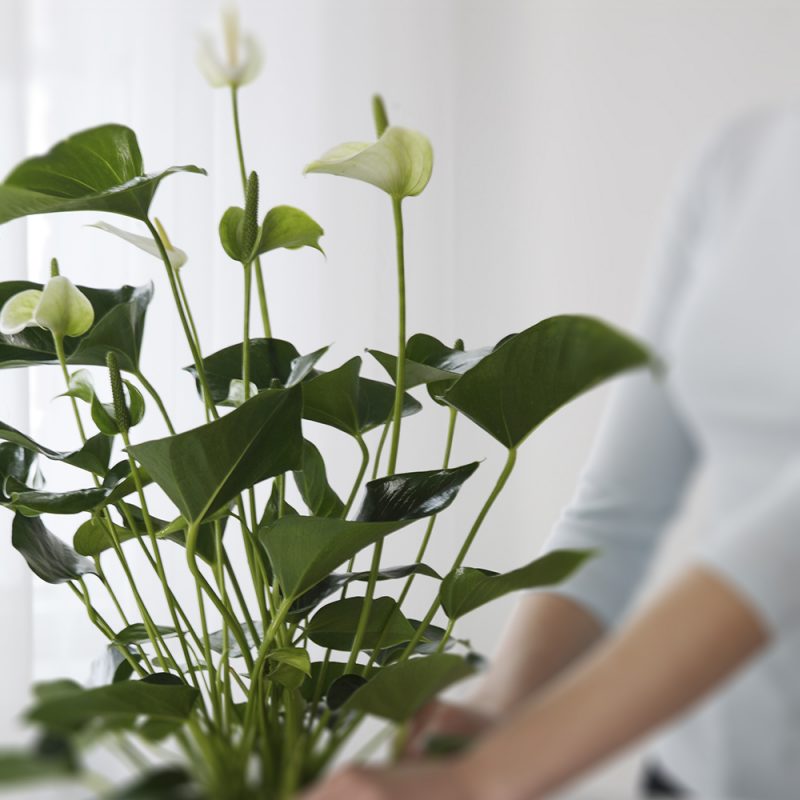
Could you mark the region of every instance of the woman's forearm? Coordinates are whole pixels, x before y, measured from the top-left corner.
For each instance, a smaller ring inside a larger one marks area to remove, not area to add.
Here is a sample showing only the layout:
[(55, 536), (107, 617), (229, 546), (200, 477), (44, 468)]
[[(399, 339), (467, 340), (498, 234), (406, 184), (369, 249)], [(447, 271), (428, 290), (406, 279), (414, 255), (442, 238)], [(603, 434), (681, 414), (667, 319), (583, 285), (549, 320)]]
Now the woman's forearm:
[(767, 643), (768, 635), (759, 618), (731, 587), (705, 568), (692, 567), (620, 633), (612, 637), (576, 667), (527, 702), (516, 715), (488, 735), (455, 766), (465, 783), (477, 788), (476, 796), (489, 800), (527, 800), (549, 792), (644, 733), (669, 720), (722, 681)]
[(520, 704), (589, 650), (603, 635), (604, 629), (594, 615), (570, 599), (548, 592), (541, 592), (526, 596), (519, 602), (486, 674), (471, 698), (471, 705), (492, 716), (501, 716), (518, 708)]

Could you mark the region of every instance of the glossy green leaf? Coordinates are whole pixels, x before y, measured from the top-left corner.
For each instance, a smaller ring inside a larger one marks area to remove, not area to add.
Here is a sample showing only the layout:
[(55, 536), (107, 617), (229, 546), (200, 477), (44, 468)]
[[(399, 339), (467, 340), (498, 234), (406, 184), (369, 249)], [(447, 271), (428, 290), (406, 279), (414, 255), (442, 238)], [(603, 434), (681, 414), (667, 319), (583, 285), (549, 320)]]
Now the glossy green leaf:
[(61, 493), (29, 489), (12, 478), (6, 480), (4, 490), (8, 497), (7, 506), (20, 513), (30, 517), (45, 513), (70, 515), (92, 510), (102, 504), (108, 495), (108, 490), (104, 488), (90, 488), (70, 491)]
[(551, 552), (518, 569), (502, 574), (475, 568), (462, 567), (447, 575), (442, 582), (440, 589), (440, 597), (444, 611), (452, 619), (457, 619), (477, 608), (515, 591), (555, 585), (567, 578), (595, 553), (591, 551), (572, 551), (565, 550)]
[(315, 367), (317, 363), (328, 350), (329, 346), (325, 346), (316, 350), (311, 353), (299, 356), (294, 359), (291, 364), (291, 369), (288, 376), (283, 382), (285, 387), (289, 388), (300, 383), (316, 374)]
[(32, 572), (48, 583), (61, 583), (77, 579), (86, 574), (97, 574), (93, 561), (82, 556), (49, 531), (38, 517), (30, 518), (16, 513), (12, 525), (12, 545), (22, 555)]
[(446, 509), (454, 500), (464, 482), (473, 474), (479, 465), (477, 461), (460, 467), (420, 472), (394, 474), (368, 482), (365, 488), (365, 494), (358, 516), (358, 520), (371, 521), (400, 520), (413, 520), (436, 514)]
[[(357, 628), (364, 605), (364, 597), (352, 597), (332, 602), (322, 607), (308, 622), (305, 629), (310, 640), (321, 646), (335, 650), (350, 651), (353, 645)], [(389, 597), (376, 597), (371, 605), (362, 642), (362, 649), (372, 649), (380, 643), (389, 646), (404, 641), (409, 641), (414, 634), (414, 629), (403, 614), (395, 600)]]
[(45, 700), (34, 706), (27, 714), (28, 720), (43, 725), (52, 730), (61, 731), (70, 731), (92, 722), (104, 722), (145, 716), (153, 719), (182, 721), (188, 718), (199, 696), (198, 691), (184, 684), (166, 684), (142, 681), (126, 681)]
[(0, 486), (10, 477), (26, 485), (32, 478), (36, 461), (36, 453), (21, 446), (10, 442), (1, 442), (0, 447)]
[(262, 254), (280, 248), (295, 249), (307, 246), (323, 252), (319, 244), (319, 239), (324, 233), (323, 229), (306, 213), (296, 208), (285, 205), (273, 207), (267, 214), (263, 220), (255, 250), (256, 254)]
[(92, 437), (80, 450), (63, 452), (51, 450), (39, 444), (25, 434), (0, 421), (0, 439), (17, 445), (31, 452), (45, 457), (51, 460), (64, 462), (72, 466), (102, 475), (107, 472), (112, 446), (111, 439), (102, 434)]
[[(303, 698), (309, 702), (313, 699), (314, 689), (318, 689), (318, 698), (325, 698), (328, 694), (333, 683), (346, 674), (347, 663), (330, 660), (326, 662), (312, 662), (309, 676), (299, 689)], [(369, 670), (368, 675), (373, 675), (379, 669), (373, 666)]]
[[(335, 370), (317, 375), (303, 383), (303, 415), (305, 419), (334, 427), (352, 436), (361, 435), (385, 423), (392, 415), (394, 399), (394, 388), (387, 384), (360, 377), (361, 357), (355, 357)], [(404, 395), (403, 416), (411, 415), (421, 410), (421, 405), (409, 395)]]
[(344, 504), (329, 484), (327, 478), (325, 463), (319, 451), (312, 442), (305, 440), (303, 450), (303, 461), (301, 470), (293, 472), (293, 476), (300, 495), (312, 515), (320, 517), (341, 517), (344, 510)]
[(300, 422), (301, 400), (299, 388), (263, 392), (222, 418), (187, 432), (133, 446), (128, 450), (145, 468), (153, 479), (166, 493), (186, 518), (193, 521), (200, 520), (222, 507), (244, 489), (254, 485), (267, 478), (301, 466), (303, 441)]
[[(322, 601), (350, 583), (356, 581), (367, 582), (371, 574), (369, 570), (356, 572), (336, 573), (329, 576), (299, 597), (292, 606), (291, 613), (295, 616), (301, 616), (305, 615), (319, 605)], [(405, 578), (413, 574), (423, 575), (441, 580), (441, 576), (428, 565), (421, 563), (381, 569), (376, 573), (376, 580), (381, 581)]]
[(468, 371), (445, 393), (444, 399), (508, 448), (518, 447), (534, 429), (558, 409), (574, 398), (602, 382), (626, 370), (647, 364), (651, 356), (641, 344), (596, 319), (579, 316), (551, 317), (512, 337)]
[(244, 217), (244, 210), (239, 207), (229, 207), (224, 213), (220, 221), (218, 231), (221, 243), (226, 253), (232, 260), (242, 263), (249, 263), (253, 257), (251, 252), (245, 250), (242, 239), (242, 232)]
[[(293, 365), (296, 359), (301, 358), (296, 348), (290, 342), (279, 339), (258, 338), (250, 340), (250, 350), (251, 366), (250, 380), (260, 390), (271, 388), (275, 379), (282, 385), (286, 385), (292, 373)], [(212, 398), (215, 404), (222, 404), (228, 397), (232, 380), (242, 380), (242, 342), (223, 349), (205, 358), (203, 362)], [(196, 368), (192, 365), (184, 369), (196, 377)]]
[[(442, 648), (441, 643), (446, 633), (445, 629), (436, 625), (428, 624), (422, 637), (413, 648), (413, 655), (428, 655), (452, 649), (456, 644), (469, 644), (464, 641), (451, 636)], [(376, 663), (383, 666), (393, 663), (404, 655), (410, 639), (391, 646), (381, 648), (376, 657)], [(415, 631), (421, 626), (421, 620), (408, 619)]]
[(468, 662), (459, 656), (448, 654), (436, 654), (412, 659), (382, 668), (363, 686), (353, 693), (344, 706), (345, 710), (362, 711), (375, 716), (401, 723), (411, 718), (434, 696), (452, 684), (469, 676), (474, 671)]
[(265, 528), (271, 525), (281, 516), (297, 516), (298, 512), (283, 498), (282, 509), (280, 507), (280, 493), (277, 483), (273, 481), (271, 491), (258, 526), (259, 529)]
[(266, 548), (273, 569), (287, 597), (295, 598), (325, 579), (332, 571), (364, 548), (409, 524), (411, 520), (395, 522), (356, 522), (339, 519), (297, 516), (285, 516), (259, 532), (259, 538)]
[(144, 221), (148, 218), (149, 207), (160, 181), (174, 172), (206, 173), (193, 165), (170, 168), (158, 173), (145, 175), (142, 159), (134, 131), (122, 125), (108, 124), (80, 132), (58, 143), (45, 155), (28, 159), (15, 168), (0, 186), (0, 224), (22, 217), (35, 214), (70, 211), (89, 210), (117, 213)]
[[(94, 324), (84, 336), (65, 338), (64, 345), (68, 363), (74, 365), (105, 366), (107, 353), (112, 350), (116, 355), (121, 369), (135, 373), (139, 361), (146, 311), (153, 294), (152, 283), (138, 288), (125, 286), (117, 290), (96, 289), (80, 286), (76, 287), (90, 300), (94, 314)], [(0, 368), (27, 366), (58, 363), (51, 333), (40, 328), (30, 327), (14, 335), (0, 335)], [(42, 290), (42, 284), (25, 281), (0, 282), (0, 305), (16, 293), (27, 290)]]
[(367, 678), (359, 674), (345, 673), (334, 680), (330, 685), (325, 695), (326, 706), (332, 711), (337, 711), (344, 705), (357, 690), (367, 683)]

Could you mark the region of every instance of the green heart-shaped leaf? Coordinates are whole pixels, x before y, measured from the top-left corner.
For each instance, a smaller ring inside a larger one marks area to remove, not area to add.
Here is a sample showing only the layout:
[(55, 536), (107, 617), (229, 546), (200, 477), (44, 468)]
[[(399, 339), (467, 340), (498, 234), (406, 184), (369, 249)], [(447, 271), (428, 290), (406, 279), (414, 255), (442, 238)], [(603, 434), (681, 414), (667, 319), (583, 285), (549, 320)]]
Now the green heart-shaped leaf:
[(260, 530), (259, 537), (266, 549), (274, 572), (280, 582), (285, 596), (295, 598), (308, 590), (324, 579), (339, 566), (364, 548), (382, 539), (386, 536), (410, 524), (411, 520), (392, 522), (356, 522), (331, 518), (295, 516), (284, 516), (265, 529)]
[(502, 574), (475, 568), (459, 568), (445, 577), (440, 588), (440, 598), (445, 612), (453, 621), (481, 606), (512, 592), (557, 584), (568, 577), (594, 554), (590, 551), (565, 551), (552, 552), (518, 569)]
[(456, 655), (444, 654), (435, 654), (425, 657), (412, 659), (382, 668), (364, 685), (353, 693), (344, 705), (345, 710), (360, 711), (400, 723), (412, 718), (429, 700), (448, 686), (471, 675), (475, 670), (466, 660)]
[(181, 683), (170, 684), (140, 681), (126, 681), (43, 700), (27, 713), (27, 720), (43, 725), (52, 730), (68, 732), (79, 728), (86, 724), (97, 721), (109, 722), (142, 716), (162, 720), (186, 720), (192, 711), (199, 696), (197, 690)]
[(256, 254), (262, 254), (278, 248), (295, 249), (307, 246), (323, 252), (319, 244), (319, 239), (324, 233), (323, 229), (307, 214), (299, 209), (284, 204), (273, 208), (267, 213), (261, 225), (259, 237), (256, 246)]
[[(117, 290), (96, 289), (80, 286), (76, 287), (88, 298), (94, 312), (94, 323), (86, 334), (63, 341), (67, 360), (71, 365), (105, 366), (107, 353), (111, 351), (116, 354), (120, 368), (130, 372), (137, 371), (140, 355), (146, 311), (153, 294), (152, 283), (141, 287), (124, 286)], [(34, 326), (13, 335), (0, 335), (0, 368), (5, 368), (57, 363), (57, 358), (52, 337), (48, 331)], [(24, 290), (41, 290), (44, 285), (25, 281), (0, 282), (0, 307), (10, 297)]]
[(309, 654), (305, 649), (297, 647), (283, 647), (272, 650), (267, 657), (268, 662), (273, 665), (268, 674), (269, 680), (292, 689), (299, 688), (311, 673), (311, 664)]
[[(390, 385), (358, 376), (362, 361), (360, 357), (355, 357), (333, 371), (319, 374), (303, 383), (303, 415), (305, 419), (334, 427), (352, 436), (359, 436), (387, 422), (392, 416), (395, 389)], [(419, 412), (422, 407), (413, 397), (405, 394), (403, 404), (403, 417)]]
[(12, 545), (22, 555), (32, 572), (48, 583), (62, 583), (77, 579), (86, 574), (97, 574), (94, 564), (91, 560), (80, 555), (48, 530), (39, 518), (29, 518), (16, 513), (12, 525)]
[(206, 173), (194, 165), (171, 167), (158, 173), (145, 174), (142, 158), (134, 131), (122, 125), (108, 124), (77, 133), (55, 145), (47, 154), (25, 160), (11, 172), (0, 186), (0, 224), (28, 215), (57, 212), (88, 210), (116, 213), (145, 221), (155, 192), (161, 180), (174, 172)]
[(268, 478), (300, 467), (302, 463), (301, 398), (300, 389), (263, 391), (224, 417), (184, 433), (132, 446), (129, 451), (145, 468), (153, 480), (164, 490), (187, 520), (196, 521), (203, 519), (227, 503), (243, 490)]
[(31, 478), (36, 461), (36, 453), (21, 446), (8, 442), (1, 442), (0, 447), (0, 487), (4, 484), (6, 478), (10, 477), (26, 485)]
[[(306, 377), (324, 350), (311, 355), (312, 363), (308, 364), (309, 356), (300, 356), (296, 348), (290, 342), (278, 339), (259, 338), (250, 340), (251, 381), (260, 390), (271, 388), (275, 380), (286, 387), (294, 384), (290, 382), (296, 364), (302, 360), (302, 366), (308, 370), (302, 377)], [(228, 398), (231, 381), (242, 379), (242, 343), (237, 343), (206, 357), (203, 362), (212, 398), (215, 404), (221, 404)], [(184, 369), (189, 372), (196, 378), (196, 370), (194, 366), (188, 366)]]
[(629, 369), (647, 364), (651, 359), (649, 352), (639, 343), (598, 320), (580, 316), (558, 316), (546, 320), (512, 337), (460, 377), (444, 395), (446, 402), (468, 417), (508, 448), (517, 448), (535, 428), (566, 403), (605, 380)]
[[(305, 630), (310, 640), (321, 646), (335, 650), (351, 651), (364, 605), (364, 597), (352, 597), (333, 602), (324, 606), (308, 621)], [(362, 649), (372, 649), (381, 643), (387, 646), (410, 640), (414, 634), (414, 629), (402, 612), (394, 599), (387, 597), (377, 597), (371, 604), (361, 645)]]

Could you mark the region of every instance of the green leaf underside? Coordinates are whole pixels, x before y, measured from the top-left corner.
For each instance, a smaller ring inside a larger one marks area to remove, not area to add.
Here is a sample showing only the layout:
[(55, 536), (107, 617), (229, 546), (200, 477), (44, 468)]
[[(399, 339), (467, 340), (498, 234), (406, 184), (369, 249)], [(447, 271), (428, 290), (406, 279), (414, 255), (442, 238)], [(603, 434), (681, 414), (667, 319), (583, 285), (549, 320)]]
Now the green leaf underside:
[[(331, 660), (326, 663), (320, 662), (312, 662), (309, 676), (300, 687), (300, 692), (305, 700), (311, 701), (313, 696), (315, 687), (319, 687), (319, 697), (326, 697), (333, 683), (346, 674), (347, 663)], [(378, 672), (379, 668), (372, 666), (367, 675), (371, 676)], [(322, 677), (322, 686), (318, 685)]]
[[(97, 556), (114, 546), (106, 521), (93, 516), (80, 525), (73, 538), (73, 546), (79, 554), (90, 557)], [(170, 523), (153, 518), (152, 522), (156, 527), (156, 537), (160, 540), (167, 540), (185, 548), (186, 542), (185, 536), (189, 523), (183, 518), (179, 518)], [(216, 548), (214, 520), (201, 524), (197, 540), (197, 555), (209, 564), (216, 564)], [(136, 538), (136, 533), (129, 528), (114, 523), (114, 531), (121, 545)], [(141, 536), (147, 537), (146, 527), (139, 508), (127, 505), (136, 523), (136, 532)], [(227, 518), (223, 518), (220, 523), (224, 526)]]
[(30, 517), (45, 513), (70, 515), (92, 510), (101, 505), (108, 495), (108, 490), (104, 488), (89, 488), (60, 493), (32, 490), (25, 488), (21, 490), (9, 489), (14, 479), (9, 479), (6, 483), (6, 490), (10, 496), (6, 505), (13, 510)]
[(557, 584), (568, 577), (594, 554), (590, 551), (564, 551), (552, 552), (522, 567), (504, 574), (493, 573), (482, 569), (463, 567), (447, 575), (442, 582), (440, 589), (440, 597), (444, 611), (452, 619), (457, 619), (477, 608), (512, 592)]
[[(392, 415), (395, 389), (391, 385), (358, 376), (362, 361), (360, 357), (355, 357), (336, 369), (316, 376), (303, 383), (303, 415), (305, 419), (334, 427), (352, 436), (361, 435), (385, 423)], [(422, 407), (413, 397), (405, 394), (403, 404), (403, 417), (419, 412)]]
[(319, 451), (312, 442), (305, 440), (303, 448), (303, 460), (302, 469), (293, 473), (294, 480), (301, 497), (312, 515), (323, 517), (341, 517), (344, 510), (344, 504), (328, 482), (324, 460)]
[(580, 316), (559, 316), (550, 318), (512, 337), (458, 379), (444, 396), (446, 402), (471, 419), (507, 448), (516, 448), (540, 424), (563, 405), (605, 380), (631, 368), (650, 362), (650, 354), (642, 345), (598, 320)]
[[(35, 451), (29, 450), (17, 444), (3, 441), (0, 445), (0, 485), (1, 487), (7, 478), (12, 478), (22, 483), (28, 483), (34, 470), (37, 455)], [(0, 423), (0, 431), (4, 425)]]
[(0, 186), (0, 224), (25, 216), (44, 213), (87, 210), (116, 213), (145, 221), (148, 217), (148, 210), (161, 179), (176, 172), (206, 173), (194, 165), (170, 167), (162, 172), (146, 175), (136, 137), (133, 131), (125, 126), (110, 124), (79, 132), (57, 144), (45, 155), (28, 159), (16, 167)]
[[(149, 635), (146, 626), (142, 623), (133, 623), (117, 633), (114, 641), (123, 644), (136, 644), (149, 641)], [(168, 637), (176, 635), (175, 629), (167, 626), (155, 626), (161, 636)]]
[(189, 716), (199, 696), (198, 690), (182, 684), (165, 684), (140, 681), (126, 681), (45, 700), (32, 708), (26, 716), (29, 721), (41, 724), (52, 730), (69, 731), (95, 721), (109, 721), (146, 716), (153, 719), (183, 721)]
[(411, 520), (392, 522), (358, 522), (328, 518), (296, 516), (279, 518), (275, 523), (259, 532), (259, 537), (266, 549), (274, 571), (287, 597), (295, 598), (325, 579), (335, 569), (365, 547), (410, 524)]
[(375, 716), (401, 723), (412, 717), (435, 695), (450, 685), (471, 675), (475, 671), (467, 661), (458, 656), (447, 654), (436, 654), (412, 659), (382, 668), (364, 685), (353, 693), (343, 706), (345, 710), (362, 711)]
[[(153, 295), (153, 284), (147, 284), (140, 287), (125, 286), (116, 290), (97, 289), (81, 286), (77, 287), (89, 300), (94, 310), (94, 323), (87, 333), (79, 337), (68, 337), (63, 341), (69, 365), (105, 366), (107, 353), (112, 350), (116, 355), (121, 369), (134, 373), (138, 367), (146, 312)], [(58, 363), (52, 337), (48, 331), (37, 327), (30, 327), (15, 335), (0, 335), (0, 368), (8, 368)], [(0, 282), (0, 307), (11, 297), (21, 291), (44, 288), (42, 284), (25, 281)]]
[[(415, 334), (407, 341), (405, 373), (405, 388), (409, 389), (415, 386), (443, 381), (451, 382), (473, 367), (494, 349), (489, 347), (466, 351), (450, 348), (434, 337), (427, 334)], [(381, 364), (393, 381), (396, 375), (397, 356), (377, 350), (367, 350)]]
[(262, 254), (278, 248), (295, 249), (307, 246), (323, 252), (319, 244), (319, 239), (324, 233), (323, 229), (307, 214), (299, 209), (285, 205), (273, 207), (266, 215), (261, 226), (259, 239), (256, 246), (256, 254)]
[(362, 521), (413, 520), (439, 513), (447, 508), (453, 501), (464, 482), (473, 474), (479, 465), (478, 461), (455, 468), (443, 469), (431, 471), (395, 474), (368, 482), (365, 488), (365, 496), (357, 518)]
[(199, 521), (224, 505), (244, 489), (254, 485), (267, 478), (301, 466), (303, 441), (300, 422), (301, 398), (298, 389), (265, 391), (220, 419), (186, 432), (131, 447), (129, 451), (145, 468), (153, 479), (166, 493), (187, 520)]
[[(335, 650), (349, 651), (352, 647), (364, 604), (364, 597), (352, 597), (337, 601), (324, 606), (310, 619), (306, 626), (306, 632), (311, 640), (318, 645)], [(410, 641), (416, 630), (405, 617), (394, 599), (389, 597), (376, 597), (371, 605), (362, 642), (362, 649), (372, 649), (381, 643), (387, 647), (402, 642)]]
[[(298, 598), (292, 606), (291, 613), (295, 615), (304, 615), (319, 605), (322, 601), (350, 583), (356, 581), (366, 582), (370, 576), (370, 571), (362, 571), (333, 574), (328, 576)], [(441, 576), (433, 569), (427, 565), (422, 563), (380, 569), (375, 576), (378, 581), (405, 578), (413, 574), (418, 574), (441, 580)]]
[(107, 472), (112, 446), (112, 440), (103, 434), (99, 434), (89, 439), (80, 450), (64, 452), (52, 450), (39, 444), (25, 434), (0, 421), (0, 439), (17, 445), (30, 452), (38, 454), (55, 461), (60, 461), (79, 468), (102, 475)]
[(77, 579), (86, 574), (97, 574), (93, 561), (82, 556), (49, 531), (38, 517), (30, 518), (17, 513), (12, 524), (12, 545), (22, 555), (32, 572), (46, 582), (55, 584)]

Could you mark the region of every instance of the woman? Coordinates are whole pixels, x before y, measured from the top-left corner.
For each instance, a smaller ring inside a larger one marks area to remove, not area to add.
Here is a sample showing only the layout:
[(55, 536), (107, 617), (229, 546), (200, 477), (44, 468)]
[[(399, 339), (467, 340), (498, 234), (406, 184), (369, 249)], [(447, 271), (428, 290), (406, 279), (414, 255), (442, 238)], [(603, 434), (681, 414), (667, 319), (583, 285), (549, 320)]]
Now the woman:
[[(548, 549), (595, 547), (602, 553), (565, 585), (524, 597), (497, 656), (469, 706), (433, 703), (415, 722), (410, 751), (419, 755), (431, 734), (473, 733), (477, 740), (465, 754), (448, 760), (414, 760), (386, 769), (348, 768), (309, 794), (308, 800), (425, 800), (527, 800), (545, 795), (642, 735), (665, 725), (654, 750), (646, 787), (650, 795), (789, 800), (800, 795), (800, 350), (800, 109), (753, 114), (730, 127), (705, 152), (680, 195), (639, 330), (669, 365), (664, 380), (640, 373), (620, 381), (577, 494), (548, 542)], [(701, 461), (713, 484), (714, 519), (684, 572), (633, 618), (620, 620), (662, 534)]]

